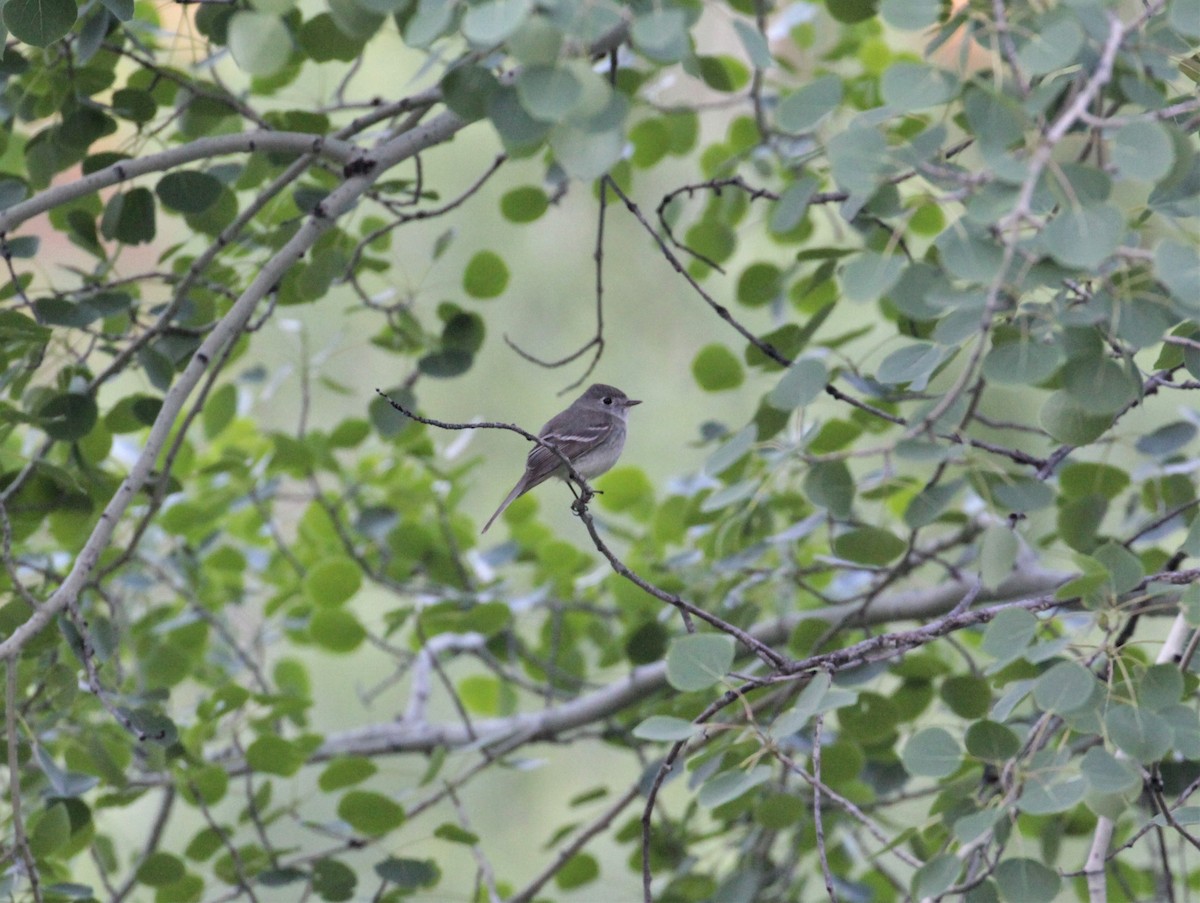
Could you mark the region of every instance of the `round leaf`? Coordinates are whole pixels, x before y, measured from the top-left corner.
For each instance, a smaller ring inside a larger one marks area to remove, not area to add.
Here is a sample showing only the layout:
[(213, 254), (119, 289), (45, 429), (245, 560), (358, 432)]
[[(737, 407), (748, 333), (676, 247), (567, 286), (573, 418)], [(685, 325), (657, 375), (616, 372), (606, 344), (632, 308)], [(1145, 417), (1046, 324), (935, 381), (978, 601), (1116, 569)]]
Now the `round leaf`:
[(242, 70), (253, 76), (272, 76), (286, 65), (292, 51), (292, 38), (287, 28), (277, 15), (251, 10), (240, 10), (233, 15), (228, 27), (228, 45), (232, 56)]
[(357, 592), (362, 582), (362, 572), (358, 565), (350, 558), (342, 556), (326, 558), (310, 568), (303, 581), (304, 596), (315, 605), (326, 606), (336, 606), (345, 602)]
[(214, 204), (220, 196), (223, 186), (216, 178), (206, 173), (194, 171), (178, 171), (166, 174), (157, 184), (155, 191), (164, 206), (179, 212), (191, 214), (202, 213)]
[(1010, 903), (1053, 903), (1058, 894), (1061, 883), (1061, 879), (1057, 873), (1036, 860), (1023, 858), (1002, 860), (995, 869), (994, 876), (1003, 898)]
[(315, 643), (332, 652), (343, 653), (352, 651), (359, 646), (366, 636), (366, 632), (362, 625), (350, 612), (337, 608), (321, 608), (312, 615), (309, 625), (309, 634)]
[(3, 24), (13, 36), (28, 44), (39, 47), (45, 47), (67, 34), (75, 23), (77, 15), (77, 6), (74, 0), (8, 0), (3, 7)]
[(939, 778), (947, 777), (957, 771), (962, 759), (962, 751), (958, 743), (948, 731), (936, 727), (922, 730), (913, 736), (906, 745), (902, 754), (902, 760), (905, 768), (911, 775)]
[(826, 75), (818, 78), (783, 99), (779, 105), (776, 116), (776, 124), (784, 131), (796, 133), (810, 130), (814, 126), (827, 114), (836, 108), (842, 100), (843, 91), (841, 79), (833, 75)]
[(1099, 204), (1075, 209), (1064, 210), (1046, 226), (1041, 235), (1042, 245), (1049, 254), (1066, 267), (1093, 270), (1118, 247), (1125, 230), (1124, 216), (1118, 208), (1110, 204)]
[(1034, 686), (1034, 697), (1037, 704), (1042, 710), (1056, 714), (1062, 714), (1073, 711), (1087, 703), (1091, 695), (1095, 679), (1087, 669), (1075, 662), (1066, 661), (1058, 663), (1040, 676)]
[(72, 442), (79, 440), (89, 433), (95, 425), (98, 418), (98, 409), (93, 396), (68, 392), (53, 397), (40, 408), (38, 412), (43, 430), (53, 439)]
[(516, 223), (524, 223), (531, 222), (541, 217), (548, 207), (548, 198), (543, 190), (534, 186), (522, 186), (511, 190), (502, 197), (500, 203), (501, 211), (505, 218)]
[(509, 271), (503, 259), (494, 252), (485, 250), (476, 253), (468, 263), (463, 276), (463, 287), (467, 294), (480, 299), (494, 298), (504, 292), (509, 280)]
[(345, 794), (339, 802), (337, 809), (337, 815), (358, 832), (369, 837), (379, 837), (400, 826), (405, 820), (404, 809), (390, 798), (376, 792), (360, 790), (354, 790)]
[(667, 654), (667, 675), (669, 683), (678, 690), (687, 692), (703, 690), (719, 682), (732, 667), (735, 651), (733, 638), (725, 635), (705, 634), (690, 634), (673, 640)]
[(907, 547), (905, 541), (888, 531), (881, 528), (867, 526), (853, 529), (837, 536), (833, 543), (833, 551), (840, 557), (861, 564), (873, 566), (883, 566), (899, 557)]
[(735, 388), (741, 385), (744, 379), (742, 366), (737, 357), (724, 345), (713, 343), (702, 348), (692, 362), (692, 373), (699, 386), (706, 391), (713, 392)]

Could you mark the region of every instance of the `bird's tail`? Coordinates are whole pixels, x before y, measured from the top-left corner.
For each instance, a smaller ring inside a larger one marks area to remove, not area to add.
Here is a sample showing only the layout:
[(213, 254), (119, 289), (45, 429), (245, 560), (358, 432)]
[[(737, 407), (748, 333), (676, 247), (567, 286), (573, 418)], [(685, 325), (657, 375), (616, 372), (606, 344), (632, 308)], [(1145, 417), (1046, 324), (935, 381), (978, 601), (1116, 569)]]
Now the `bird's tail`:
[(496, 519), (509, 507), (512, 502), (522, 494), (527, 488), (525, 479), (523, 477), (516, 485), (485, 524), (481, 531), (481, 535), (485, 533)]

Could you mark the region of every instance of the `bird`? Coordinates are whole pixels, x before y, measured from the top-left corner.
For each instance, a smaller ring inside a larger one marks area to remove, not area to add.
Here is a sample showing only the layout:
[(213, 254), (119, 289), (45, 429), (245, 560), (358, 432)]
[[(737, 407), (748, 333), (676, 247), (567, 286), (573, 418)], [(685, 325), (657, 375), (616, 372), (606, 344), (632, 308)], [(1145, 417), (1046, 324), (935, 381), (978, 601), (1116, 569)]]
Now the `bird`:
[[(616, 463), (624, 447), (629, 409), (641, 403), (611, 385), (597, 383), (592, 385), (566, 409), (549, 420), (539, 431), (538, 438), (562, 453), (580, 476), (590, 479), (606, 472)], [(538, 443), (528, 454), (524, 474), (482, 528), (481, 535), (520, 496), (552, 477), (569, 479), (570, 474), (558, 453)]]

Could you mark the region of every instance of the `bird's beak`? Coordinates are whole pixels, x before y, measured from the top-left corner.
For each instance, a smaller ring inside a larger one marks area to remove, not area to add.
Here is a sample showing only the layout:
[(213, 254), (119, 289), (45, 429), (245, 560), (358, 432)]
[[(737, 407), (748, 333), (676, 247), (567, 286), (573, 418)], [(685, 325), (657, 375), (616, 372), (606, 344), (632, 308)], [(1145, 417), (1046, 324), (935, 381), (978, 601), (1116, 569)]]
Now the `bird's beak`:
[(625, 404), (626, 407), (630, 407), (638, 405), (642, 403), (642, 400), (632, 399), (626, 399)]

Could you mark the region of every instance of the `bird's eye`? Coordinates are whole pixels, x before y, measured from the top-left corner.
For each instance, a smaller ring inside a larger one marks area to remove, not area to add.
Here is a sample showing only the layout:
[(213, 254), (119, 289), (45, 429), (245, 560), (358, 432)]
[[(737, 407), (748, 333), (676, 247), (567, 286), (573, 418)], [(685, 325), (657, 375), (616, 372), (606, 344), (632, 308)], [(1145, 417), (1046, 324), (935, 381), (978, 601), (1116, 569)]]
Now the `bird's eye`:
[(605, 396), (602, 402), (606, 405), (610, 405), (614, 402), (611, 396)]

